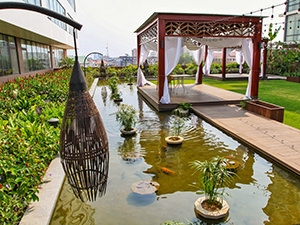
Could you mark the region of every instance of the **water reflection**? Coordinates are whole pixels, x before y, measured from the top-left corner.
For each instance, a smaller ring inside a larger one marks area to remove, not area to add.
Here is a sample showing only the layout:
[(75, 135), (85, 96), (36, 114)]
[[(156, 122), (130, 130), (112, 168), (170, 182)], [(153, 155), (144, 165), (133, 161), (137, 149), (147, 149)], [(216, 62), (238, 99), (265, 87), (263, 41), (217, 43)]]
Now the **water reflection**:
[(94, 209), (87, 203), (85, 203), (74, 197), (72, 190), (69, 184), (66, 183), (65, 187), (66, 187), (64, 192), (62, 192), (57, 202), (56, 208), (58, 209), (52, 218), (52, 220), (50, 224), (57, 225), (65, 224), (80, 225), (86, 224), (87, 225), (94, 225), (95, 221), (93, 217), (95, 213), (95, 209)]

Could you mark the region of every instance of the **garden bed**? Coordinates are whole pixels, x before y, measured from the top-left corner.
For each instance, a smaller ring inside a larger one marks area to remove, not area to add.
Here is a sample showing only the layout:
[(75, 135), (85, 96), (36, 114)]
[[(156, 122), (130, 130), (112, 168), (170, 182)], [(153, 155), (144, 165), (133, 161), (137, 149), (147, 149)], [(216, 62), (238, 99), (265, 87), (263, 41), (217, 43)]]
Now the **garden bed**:
[(284, 111), (284, 107), (282, 107), (266, 102), (258, 100), (253, 100), (255, 101), (246, 101), (246, 108), (247, 110), (263, 116), (271, 119), (279, 121), (279, 122), (283, 122)]
[[(28, 205), (32, 201), (38, 201), (38, 187), (52, 159), (57, 155), (59, 148), (60, 123), (63, 116), (65, 104), (68, 94), (68, 86), (71, 70), (62, 70), (60, 71), (36, 75), (23, 78), (18, 78), (5, 82), (0, 85), (0, 144), (1, 148), (0, 161), (0, 202), (1, 206), (0, 221), (1, 224), (18, 224)], [(47, 121), (51, 118), (58, 118), (60, 122), (58, 128), (52, 127)]]
[(294, 77), (296, 76), (293, 77), (289, 76), (291, 77), (287, 77), (286, 81), (298, 83), (300, 83), (300, 77)]

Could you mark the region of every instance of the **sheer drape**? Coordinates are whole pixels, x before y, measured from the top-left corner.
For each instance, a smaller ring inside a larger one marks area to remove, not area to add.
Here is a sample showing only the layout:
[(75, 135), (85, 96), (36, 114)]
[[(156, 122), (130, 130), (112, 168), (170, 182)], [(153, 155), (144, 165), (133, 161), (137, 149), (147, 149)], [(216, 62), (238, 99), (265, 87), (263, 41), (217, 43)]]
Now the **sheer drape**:
[(199, 67), (202, 62), (204, 61), (205, 55), (205, 46), (203, 45), (201, 45), (199, 49), (195, 51), (191, 52), (193, 53), (193, 57), (195, 61), (198, 66), (197, 72), (196, 73), (196, 77), (195, 84), (198, 84), (198, 80), (200, 67)]
[(172, 37), (166, 37), (165, 40), (165, 78), (163, 95), (161, 99), (160, 98), (160, 102), (164, 104), (168, 104), (170, 101), (170, 97), (168, 87), (168, 82), (167, 77), (174, 69), (179, 61), (182, 48), (182, 38)]
[(140, 56), (139, 65), (137, 73), (137, 85), (139, 86), (143, 86), (147, 83), (150, 84), (150, 82), (146, 80), (146, 79), (142, 71), (141, 66), (145, 61), (148, 57), (149, 54), (151, 50), (153, 51), (157, 51), (157, 47), (156, 43), (152, 42), (149, 42), (142, 45), (141, 46), (141, 51)]
[(239, 68), (239, 72), (241, 75), (242, 71), (243, 65), (245, 61), (241, 50), (236, 50), (236, 54), (235, 58), (236, 62), (240, 65)]
[(210, 70), (214, 57), (214, 50), (212, 49), (208, 49), (207, 59), (206, 60), (205, 64), (203, 68), (203, 74), (209, 75), (210, 74)]
[(245, 59), (245, 60), (249, 66), (250, 70), (248, 80), (248, 84), (245, 96), (246, 99), (250, 99), (251, 97), (251, 93), (252, 75), (252, 68), (253, 50), (253, 46), (252, 39), (248, 38), (247, 39), (243, 39), (242, 44), (242, 52)]

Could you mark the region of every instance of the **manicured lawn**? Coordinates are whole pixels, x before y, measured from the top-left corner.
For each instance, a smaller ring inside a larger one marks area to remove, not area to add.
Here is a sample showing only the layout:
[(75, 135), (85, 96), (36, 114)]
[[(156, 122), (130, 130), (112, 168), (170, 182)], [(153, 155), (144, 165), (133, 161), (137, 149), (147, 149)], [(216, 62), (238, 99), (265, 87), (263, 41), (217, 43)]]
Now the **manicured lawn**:
[[(284, 107), (285, 107), (284, 118), (284, 124), (300, 129), (300, 83), (288, 82), (284, 80), (266, 80), (264, 81), (260, 81), (259, 86), (259, 99), (271, 103)], [(245, 94), (247, 86), (247, 81), (221, 81), (210, 79), (204, 79), (204, 84), (210, 85), (216, 87), (224, 89), (243, 94)], [(193, 84), (196, 80), (185, 80), (185, 84)]]

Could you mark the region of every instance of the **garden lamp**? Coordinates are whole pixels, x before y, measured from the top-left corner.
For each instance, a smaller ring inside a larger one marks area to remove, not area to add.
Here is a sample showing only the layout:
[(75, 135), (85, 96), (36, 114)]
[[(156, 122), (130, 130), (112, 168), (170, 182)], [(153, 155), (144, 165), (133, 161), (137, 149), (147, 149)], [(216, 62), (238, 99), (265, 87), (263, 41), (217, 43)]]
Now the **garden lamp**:
[(73, 32), (75, 52), (75, 62), (70, 80), (69, 93), (62, 123), (60, 138), (60, 148), (61, 162), (69, 183), (76, 197), (83, 201), (87, 200), (92, 201), (96, 200), (97, 194), (101, 195), (105, 193), (107, 184), (109, 161), (108, 141), (105, 129), (99, 113), (88, 91), (84, 75), (78, 61), (76, 41), (75, 33), (75, 29), (81, 30), (82, 25), (71, 19), (63, 15), (42, 7), (31, 4), (16, 2), (0, 2), (0, 9), (21, 9), (38, 12), (57, 19), (68, 24), (74, 28)]

